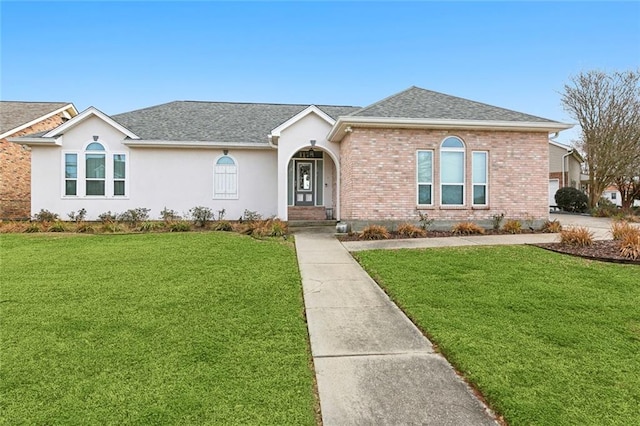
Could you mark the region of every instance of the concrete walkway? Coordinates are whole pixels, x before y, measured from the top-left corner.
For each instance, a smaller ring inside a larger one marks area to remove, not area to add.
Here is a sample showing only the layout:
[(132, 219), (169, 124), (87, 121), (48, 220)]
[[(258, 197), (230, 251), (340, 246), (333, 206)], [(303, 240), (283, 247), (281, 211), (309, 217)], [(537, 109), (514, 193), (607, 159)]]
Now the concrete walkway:
[(296, 248), (302, 279), (307, 319), (324, 425), (387, 425), (410, 424), (435, 425), (496, 425), (486, 407), (479, 401), (442, 356), (434, 353), (432, 345), (374, 282), (333, 235), (333, 229), (304, 229), (296, 233)]
[[(296, 232), (296, 249), (302, 279), (307, 320), (318, 386), (323, 425), (393, 425), (404, 424), (441, 425), (497, 425), (488, 408), (478, 400), (443, 357), (435, 353), (431, 344), (367, 274), (348, 252), (376, 248), (409, 248), (478, 245), (520, 244), (559, 241), (556, 234), (540, 234), (481, 236), (340, 243), (333, 235), (334, 228), (308, 228)], [(577, 215), (552, 214), (551, 219), (558, 219), (563, 226), (585, 226), (593, 232), (596, 239), (610, 239), (611, 220)]]

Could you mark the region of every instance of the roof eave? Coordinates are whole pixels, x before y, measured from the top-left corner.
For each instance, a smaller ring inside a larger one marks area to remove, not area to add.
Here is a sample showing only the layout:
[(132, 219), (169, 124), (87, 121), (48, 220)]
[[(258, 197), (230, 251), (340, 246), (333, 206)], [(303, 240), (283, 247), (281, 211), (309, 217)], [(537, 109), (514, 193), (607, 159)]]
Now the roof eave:
[(190, 149), (211, 149), (215, 148), (230, 149), (273, 149), (273, 147), (266, 143), (238, 143), (228, 142), (206, 141), (187, 141), (165, 140), (152, 140), (136, 139), (134, 140), (127, 140), (123, 141), (123, 144), (132, 148), (167, 148)]
[(332, 142), (340, 142), (346, 134), (354, 127), (393, 128), (420, 129), (450, 129), (481, 130), (522, 131), (551, 132), (557, 132), (571, 128), (574, 125), (557, 122), (534, 122), (512, 121), (478, 120), (423, 119), (400, 118), (361, 117), (343, 116), (338, 119), (328, 135), (327, 139)]
[(61, 139), (60, 137), (11, 137), (7, 139), (8, 141), (14, 143), (27, 146), (47, 146), (56, 147), (62, 146)]

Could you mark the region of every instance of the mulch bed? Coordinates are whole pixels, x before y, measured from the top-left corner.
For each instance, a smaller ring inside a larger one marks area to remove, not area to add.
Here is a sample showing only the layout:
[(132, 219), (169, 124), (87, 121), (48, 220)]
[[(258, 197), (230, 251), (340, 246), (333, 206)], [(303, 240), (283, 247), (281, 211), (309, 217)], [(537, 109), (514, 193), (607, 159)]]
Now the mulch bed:
[(534, 246), (560, 253), (572, 255), (594, 260), (618, 263), (633, 264), (640, 265), (640, 259), (634, 260), (622, 257), (619, 252), (619, 241), (607, 240), (603, 241), (594, 241), (591, 246), (583, 247), (577, 247), (560, 243), (545, 243), (533, 244)]
[[(560, 243), (539, 243), (530, 245), (556, 252), (581, 257), (588, 259), (609, 262), (640, 265), (640, 259), (634, 260), (622, 257), (619, 252), (619, 241), (606, 240), (604, 241), (594, 241), (591, 246), (583, 247), (576, 247)], [(462, 236), (449, 231), (428, 231), (426, 238), (436, 238), (443, 237)], [(341, 241), (362, 241), (358, 233), (352, 233), (336, 236)], [(486, 230), (485, 235), (512, 235), (502, 230)], [(394, 232), (390, 232), (390, 239), (406, 239), (407, 237), (398, 234)], [(541, 231), (533, 231), (528, 229), (522, 230), (521, 234), (532, 234), (541, 233)]]

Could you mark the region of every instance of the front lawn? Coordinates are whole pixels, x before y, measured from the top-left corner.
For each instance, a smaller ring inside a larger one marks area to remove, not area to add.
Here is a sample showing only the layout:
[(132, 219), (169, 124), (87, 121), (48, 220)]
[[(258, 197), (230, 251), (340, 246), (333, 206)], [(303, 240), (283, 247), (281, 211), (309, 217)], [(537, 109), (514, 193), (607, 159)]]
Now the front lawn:
[(313, 382), (299, 276), (293, 244), (272, 241), (262, 241), (230, 233), (138, 234), (134, 235), (0, 235), (0, 424), (315, 424)]
[(640, 418), (640, 267), (588, 261), (525, 246), (358, 252), (357, 257), (361, 263), (408, 315), (438, 346), (445, 355), (483, 394), (492, 406), (511, 425), (622, 425), (637, 424)]

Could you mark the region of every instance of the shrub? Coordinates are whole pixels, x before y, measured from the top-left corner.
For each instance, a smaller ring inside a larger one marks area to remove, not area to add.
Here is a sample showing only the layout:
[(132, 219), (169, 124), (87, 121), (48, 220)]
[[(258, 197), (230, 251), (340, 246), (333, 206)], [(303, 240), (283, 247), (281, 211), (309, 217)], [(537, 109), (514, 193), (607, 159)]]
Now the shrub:
[(485, 230), (478, 225), (472, 222), (460, 222), (452, 227), (452, 232), (457, 235), (465, 235), (484, 234)]
[(610, 217), (620, 213), (620, 212), (616, 205), (606, 198), (601, 197), (598, 202), (597, 206), (592, 210), (592, 215), (598, 217)]
[(285, 236), (288, 232), (288, 225), (284, 222), (279, 219), (272, 219), (266, 222), (269, 222), (270, 230), (270, 236), (276, 237), (280, 237)]
[(243, 215), (242, 220), (250, 222), (262, 220), (262, 216), (258, 213), (256, 211), (252, 211), (245, 209)]
[(76, 213), (75, 211), (71, 211), (71, 212), (67, 214), (68, 218), (72, 221), (74, 221), (77, 223), (82, 222), (85, 220), (86, 214), (86, 209), (82, 208)]
[(387, 239), (391, 236), (388, 231), (384, 226), (376, 225), (370, 225), (363, 229), (361, 235), (361, 239), (366, 240), (378, 240)]
[(111, 212), (112, 211), (108, 211), (104, 213), (101, 213), (98, 217), (99, 221), (104, 224), (110, 223), (114, 223), (116, 220), (117, 216), (116, 214)]
[(41, 229), (40, 224), (39, 224), (35, 222), (31, 222), (24, 230), (25, 233), (36, 233), (41, 231)]
[(204, 227), (207, 223), (213, 219), (213, 212), (210, 208), (202, 206), (198, 206), (189, 210), (189, 213), (194, 224), (199, 227)]
[(166, 222), (170, 222), (181, 219), (180, 215), (174, 210), (168, 209), (165, 207), (161, 210), (160, 214), (160, 218), (164, 221)]
[(433, 223), (435, 219), (430, 219), (428, 215), (428, 213), (423, 213), (419, 210), (417, 210), (419, 217), (420, 226), (422, 230), (427, 231)]
[(503, 221), (505, 214), (503, 213), (500, 214), (496, 214), (492, 216), (492, 228), (497, 231), (498, 230), (500, 229), (502, 221)]
[(631, 235), (640, 235), (640, 228), (636, 228), (625, 221), (618, 221), (611, 224), (611, 230), (612, 236), (614, 240), (623, 240), (626, 236)]
[(95, 228), (91, 224), (84, 222), (78, 224), (76, 228), (76, 232), (81, 233), (95, 233)]
[(48, 231), (51, 232), (66, 232), (67, 230), (63, 222), (58, 220), (59, 221), (55, 221), (49, 228)]
[(164, 225), (165, 224), (157, 222), (149, 221), (143, 221), (137, 229), (141, 232), (150, 232), (161, 229)]
[(101, 230), (104, 232), (110, 233), (121, 232), (123, 231), (123, 227), (119, 224), (115, 222), (103, 222)]
[(185, 221), (177, 221), (169, 224), (169, 228), (170, 232), (187, 232), (191, 230), (191, 225), (189, 222)]
[(560, 231), (560, 242), (569, 245), (579, 247), (591, 246), (593, 243), (593, 235), (587, 228), (581, 227), (574, 227)]
[(233, 231), (233, 227), (230, 222), (222, 220), (216, 222), (213, 229), (217, 231), (224, 231), (226, 232)]
[(557, 220), (550, 221), (548, 220), (546, 221), (545, 221), (541, 229), (543, 232), (548, 233), (558, 233), (562, 231), (562, 227), (561, 223)]
[(514, 219), (510, 219), (505, 222), (505, 223), (503, 227), (503, 230), (509, 233), (514, 234), (518, 234), (522, 232), (522, 225), (520, 221)]
[(427, 234), (424, 229), (408, 223), (404, 223), (399, 226), (397, 230), (398, 235), (409, 238), (425, 237)]
[(14, 221), (4, 222), (0, 221), (0, 233), (18, 233), (25, 232), (26, 228), (29, 226), (29, 222), (22, 222)]
[(146, 208), (137, 208), (133, 209), (130, 209), (124, 212), (117, 216), (117, 220), (121, 222), (126, 223), (130, 225), (135, 226), (140, 222), (148, 220), (149, 216), (150, 209)]
[(46, 222), (52, 222), (58, 220), (59, 218), (58, 214), (49, 211), (45, 209), (41, 209), (40, 212), (35, 214), (33, 218), (36, 221), (41, 223)]
[(623, 257), (634, 260), (640, 260), (640, 232), (635, 233), (629, 233), (624, 236), (621, 241), (620, 249), (620, 253)]
[(588, 196), (576, 188), (569, 187), (565, 187), (558, 190), (555, 195), (555, 199), (556, 203), (562, 210), (570, 212), (577, 212), (581, 213), (586, 211), (588, 206)]

